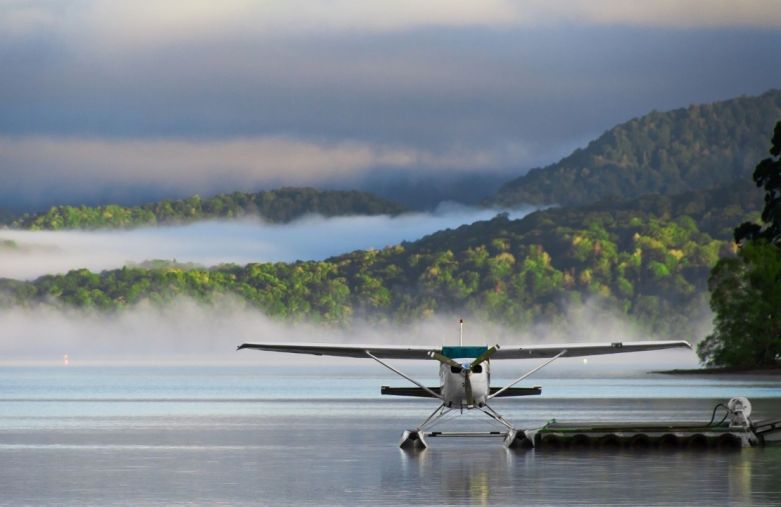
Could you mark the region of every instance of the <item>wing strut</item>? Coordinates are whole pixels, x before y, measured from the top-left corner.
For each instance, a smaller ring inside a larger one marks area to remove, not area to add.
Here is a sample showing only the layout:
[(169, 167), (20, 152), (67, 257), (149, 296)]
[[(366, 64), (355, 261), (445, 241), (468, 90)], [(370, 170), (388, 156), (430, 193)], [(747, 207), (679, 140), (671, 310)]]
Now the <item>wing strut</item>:
[(366, 355), (393, 372), (411, 382), (422, 389), (427, 392), (431, 395), (436, 398), (444, 401), (444, 397), (418, 382), (402, 372), (379, 359), (367, 350), (365, 352)]
[(557, 359), (565, 354), (566, 354), (567, 350), (565, 349), (550, 359), (526, 373), (512, 382), (508, 385), (497, 391), (489, 396), (488, 395), (488, 399), (491, 399), (499, 395), (505, 391), (534, 373)]

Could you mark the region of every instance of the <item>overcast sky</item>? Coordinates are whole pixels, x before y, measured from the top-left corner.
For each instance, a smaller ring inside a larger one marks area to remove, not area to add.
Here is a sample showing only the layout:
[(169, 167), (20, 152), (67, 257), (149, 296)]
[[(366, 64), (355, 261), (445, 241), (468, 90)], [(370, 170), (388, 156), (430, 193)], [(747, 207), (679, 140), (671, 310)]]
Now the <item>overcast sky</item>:
[(777, 0), (665, 0), (638, 2), (619, 0), (526, 1), (484, 0), (349, 1), (341, 0), (220, 1), (174, 0), (156, 2), (77, 0), (0, 0), (0, 208), (38, 207), (56, 202), (123, 200), (235, 190), (249, 191), (285, 184), (342, 186), (387, 180), (387, 175), (424, 175), (451, 181), (474, 172), (519, 174), (532, 167), (554, 161), (618, 123), (645, 113), (781, 88), (781, 12)]

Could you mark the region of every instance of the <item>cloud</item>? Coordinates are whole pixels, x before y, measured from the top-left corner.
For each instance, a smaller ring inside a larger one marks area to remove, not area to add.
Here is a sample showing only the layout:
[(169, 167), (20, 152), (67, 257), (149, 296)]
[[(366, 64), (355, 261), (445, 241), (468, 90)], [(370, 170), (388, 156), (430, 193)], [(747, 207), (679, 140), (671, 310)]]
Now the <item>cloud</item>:
[(515, 163), (526, 156), (526, 149), (519, 144), (484, 151), (457, 148), (447, 151), (432, 151), (409, 146), (396, 146), (353, 141), (320, 142), (281, 137), (261, 137), (220, 140), (65, 138), (60, 137), (0, 137), (0, 198), (9, 203), (22, 197), (34, 202), (39, 195), (59, 195), (59, 201), (68, 201), (68, 194), (100, 194), (106, 187), (114, 190), (147, 188), (168, 189), (175, 195), (267, 188), (283, 185), (313, 185), (326, 186), (360, 180), (374, 170), (422, 171), (447, 177), (476, 170), (491, 172)]
[(529, 2), (517, 2), (517, 8), (524, 23), (559, 23), (578, 24), (582, 23), (655, 27), (689, 28), (698, 27), (737, 27), (742, 26), (765, 27), (781, 27), (781, 13), (775, 0), (750, 0), (744, 1), (722, 0), (653, 0), (646, 2), (629, 2), (621, 0), (580, 0), (557, 2), (541, 0), (533, 0)]
[[(78, 19), (69, 30), (31, 28), (30, 40), (0, 40), (0, 64), (7, 71), (0, 74), (0, 132), (8, 135), (65, 137), (100, 140), (105, 138), (223, 140), (278, 138), (320, 143), (366, 143), (387, 149), (441, 152), (490, 153), (493, 160), (506, 145), (521, 146), (533, 155), (512, 161), (523, 166), (560, 154), (563, 144), (586, 141), (618, 121), (658, 109), (764, 91), (780, 82), (778, 68), (769, 64), (779, 43), (778, 32), (644, 29), (570, 23), (547, 28), (534, 27), (500, 30), (425, 26), (410, 32), (317, 34), (266, 38), (235, 28), (219, 28), (221, 16), (215, 16), (216, 35), (210, 38), (201, 30), (193, 30), (190, 38), (176, 43), (155, 45), (142, 28), (129, 30), (127, 49), (117, 49)], [(51, 16), (59, 21), (80, 11), (75, 7)], [(108, 27), (106, 38), (122, 31)]]
[(781, 67), (774, 65), (781, 31), (770, 29), (781, 11), (767, 2), (662, 2), (575, 1), (566, 3), (493, 1), (379, 2), (312, 1), (266, 2), (96, 2), (84, 0), (49, 2), (0, 0), (0, 203), (0, 207), (31, 208), (59, 202), (104, 202), (129, 193), (148, 199), (289, 184), (354, 183), (354, 177), (385, 169), (451, 176), (456, 171), (520, 173), (555, 161), (617, 123), (644, 113), (764, 91), (781, 83)]
[(218, 37), (271, 36), (284, 37), (326, 34), (399, 31), (430, 27), (464, 28), (468, 27), (507, 28), (567, 24), (620, 25), (687, 28), (692, 27), (781, 27), (781, 14), (775, 0), (707, 0), (628, 2), (621, 0), (571, 0), (567, 2), (495, 0), (428, 0), (389, 2), (378, 0), (287, 0), (283, 2), (240, 0), (211, 1), (207, 0), (168, 0), (164, 2), (148, 2), (83, 0), (61, 3), (44, 1), (28, 2), (5, 0), (0, 5), (0, 25), (7, 37), (35, 34), (43, 30), (59, 32), (88, 41), (100, 40), (96, 47), (105, 49), (106, 45), (132, 50), (162, 44), (174, 44), (195, 39), (212, 39)]
[(325, 33), (404, 30), (424, 26), (499, 26), (511, 24), (517, 19), (517, 10), (507, 0), (483, 0), (479, 2), (440, 0), (406, 1), (390, 3), (374, 0), (363, 1), (349, 0), (288, 0), (284, 2), (260, 2), (245, 0), (232, 0), (217, 3), (206, 0), (180, 0), (151, 4), (135, 2), (113, 3), (96, 2), (83, 11), (86, 23), (109, 39), (145, 43), (149, 41), (170, 43), (195, 36), (209, 38), (231, 32), (284, 36)]
[[(775, 0), (689, 0), (685, 2), (674, 0), (654, 0), (639, 3), (620, 0), (572, 0), (553, 2), (546, 0), (528, 0), (521, 2), (511, 0), (461, 1), (431, 0), (420, 2), (399, 2), (390, 10), (387, 3), (380, 1), (365, 2), (359, 0), (334, 3), (329, 1), (316, 2), (316, 11), (308, 13), (311, 20), (326, 19), (325, 26), (336, 26), (357, 29), (364, 27), (379, 29), (395, 29), (426, 25), (463, 26), (491, 26), (496, 27), (546, 25), (565, 23), (619, 24), (663, 27), (740, 26), (781, 27), (781, 15)], [(285, 21), (294, 22), (311, 2), (299, 0), (300, 4), (286, 3), (287, 12), (282, 11)]]
[(43, 185), (52, 178), (71, 179), (91, 180), (96, 182), (168, 184), (185, 180), (196, 182), (229, 179), (250, 184), (283, 180), (289, 183), (324, 180), (362, 173), (373, 167), (419, 168), (452, 171), (506, 166), (512, 160), (524, 156), (523, 146), (506, 146), (503, 152), (457, 151), (439, 153), (407, 147), (384, 146), (358, 142), (315, 142), (279, 137), (263, 137), (222, 140), (166, 140), (32, 137), (14, 138), (0, 138), (0, 163), (9, 168), (24, 168), (15, 178)]
[[(118, 268), (128, 263), (138, 263), (152, 259), (176, 260), (209, 266), (227, 262), (236, 263), (317, 260), (360, 249), (379, 248), (397, 244), (405, 240), (411, 241), (436, 231), (492, 218), (498, 211), (445, 205), (432, 213), (419, 213), (396, 216), (365, 216), (328, 218), (309, 216), (289, 224), (276, 225), (250, 220), (235, 222), (204, 222), (181, 226), (170, 226), (122, 231), (34, 231), (0, 230), (0, 240), (10, 240), (16, 243), (16, 248), (0, 248), (0, 277), (27, 279), (50, 273), (61, 273), (80, 268), (99, 270)], [(512, 217), (521, 217), (533, 209), (515, 210)]]
[[(331, 327), (303, 322), (295, 323), (272, 319), (234, 299), (225, 298), (208, 307), (183, 298), (163, 307), (144, 303), (119, 313), (105, 314), (93, 311), (62, 310), (46, 306), (0, 310), (0, 319), (3, 323), (3, 338), (0, 342), (0, 364), (60, 364), (67, 353), (73, 366), (89, 364), (217, 364), (302, 362), (321, 365), (349, 363), (350, 368), (359, 368), (362, 362), (348, 359), (285, 355), (252, 351), (235, 352), (237, 344), (253, 341), (394, 344), (430, 345), (435, 348), (458, 340), (458, 315), (443, 315), (399, 326), (358, 321), (345, 328)], [(603, 341), (616, 337), (626, 340), (666, 339), (645, 335), (613, 311), (587, 306), (574, 308), (565, 326), (540, 325), (532, 329), (520, 330), (476, 319), (468, 320), (465, 326), (465, 344), (525, 344)], [(587, 366), (580, 358), (564, 359), (546, 369), (546, 373), (570, 376), (596, 375), (601, 377), (611, 371), (644, 371), (677, 367), (696, 367), (697, 362), (693, 353), (685, 349), (651, 353), (624, 354), (589, 358)], [(494, 368), (501, 378), (511, 378), (540, 361), (496, 362)], [(405, 370), (433, 377), (437, 368), (430, 362), (415, 362), (414, 366), (404, 366)], [(384, 372), (378, 365), (376, 372)]]

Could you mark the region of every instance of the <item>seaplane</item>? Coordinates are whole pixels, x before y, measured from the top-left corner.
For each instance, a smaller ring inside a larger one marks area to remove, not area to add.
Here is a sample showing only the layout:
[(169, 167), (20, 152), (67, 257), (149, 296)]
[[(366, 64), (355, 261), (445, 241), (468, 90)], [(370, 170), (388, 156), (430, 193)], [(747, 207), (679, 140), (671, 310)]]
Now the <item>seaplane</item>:
[[(541, 386), (515, 387), (520, 382), (561, 357), (576, 357), (645, 351), (682, 347), (692, 349), (688, 341), (645, 341), (499, 346), (463, 345), (463, 321), (458, 346), (378, 345), (254, 342), (240, 344), (236, 350), (249, 349), (276, 352), (371, 359), (413, 384), (414, 388), (381, 386), (381, 395), (434, 398), (440, 402), (437, 408), (418, 426), (403, 432), (400, 447), (404, 449), (424, 449), (428, 447), (425, 437), (501, 436), (506, 448), (528, 448), (533, 446), (524, 431), (517, 429), (489, 405), (494, 398), (539, 395), (543, 392)], [(505, 428), (504, 432), (431, 432), (431, 427), (452, 411), (480, 411)], [(503, 387), (491, 386), (490, 361), (504, 359), (544, 359), (544, 361)], [(439, 362), (439, 386), (426, 386), (387, 362), (388, 359), (420, 360), (434, 360)]]

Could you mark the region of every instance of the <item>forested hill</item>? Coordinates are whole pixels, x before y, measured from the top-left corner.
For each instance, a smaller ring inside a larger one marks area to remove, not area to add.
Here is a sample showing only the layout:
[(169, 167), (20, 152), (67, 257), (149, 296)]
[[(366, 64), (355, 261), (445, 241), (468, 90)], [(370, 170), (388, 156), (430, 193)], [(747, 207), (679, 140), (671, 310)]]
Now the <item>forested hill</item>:
[[(690, 191), (669, 196), (653, 194), (627, 200), (608, 199), (592, 204), (576, 207), (551, 208), (533, 213), (519, 220), (503, 220), (499, 217), (492, 221), (478, 222), (455, 229), (436, 232), (417, 241), (403, 244), (409, 251), (420, 253), (441, 250), (462, 250), (489, 243), (496, 237), (501, 237), (507, 234), (528, 236), (526, 241), (540, 240), (555, 236), (567, 229), (587, 229), (597, 223), (611, 232), (639, 219), (645, 220), (651, 218), (660, 222), (692, 222), (699, 231), (714, 239), (727, 242), (732, 240), (735, 223), (757, 218), (763, 205), (762, 194), (753, 183), (747, 181), (708, 190)], [(495, 226), (499, 223), (505, 223), (507, 228), (499, 229)], [(553, 248), (553, 253), (558, 253), (559, 249)]]
[(10, 227), (37, 230), (119, 228), (189, 222), (208, 219), (222, 219), (246, 217), (258, 217), (269, 222), (285, 223), (307, 214), (318, 214), (324, 216), (398, 214), (407, 211), (403, 206), (364, 192), (352, 191), (323, 191), (311, 188), (283, 188), (275, 190), (252, 193), (238, 192), (203, 198), (197, 195), (182, 200), (166, 200), (130, 207), (114, 205), (94, 206), (56, 206), (43, 213), (29, 214), (6, 222)]
[[(379, 250), (358, 251), (322, 261), (217, 266), (212, 268), (160, 264), (94, 273), (84, 270), (42, 277), (32, 282), (0, 280), (0, 306), (50, 304), (117, 311), (147, 299), (161, 305), (182, 295), (206, 302), (227, 293), (272, 316), (347, 324), (355, 317), (384, 320), (406, 321), (439, 313), (454, 312), (519, 326), (566, 319), (568, 309), (586, 300), (603, 302), (649, 330), (690, 339), (705, 303), (707, 274), (720, 255), (732, 248), (730, 228), (723, 225), (757, 217), (762, 197), (758, 189), (746, 186), (737, 189), (693, 193), (673, 198), (654, 196), (622, 203), (605, 203), (582, 209), (548, 209), (514, 221), (501, 214), (494, 219), (436, 233), (421, 240)], [(707, 205), (720, 198), (720, 207)]]
[(525, 203), (542, 204), (576, 205), (594, 202), (610, 196), (625, 198), (652, 193), (673, 194), (696, 189), (708, 189), (737, 180), (749, 180), (756, 162), (767, 155), (767, 134), (781, 118), (781, 90), (773, 90), (759, 96), (739, 98), (705, 105), (698, 105), (666, 112), (654, 112), (619, 125), (606, 132), (584, 149), (579, 149), (557, 163), (530, 172), (505, 184), (486, 204), (510, 207)]

